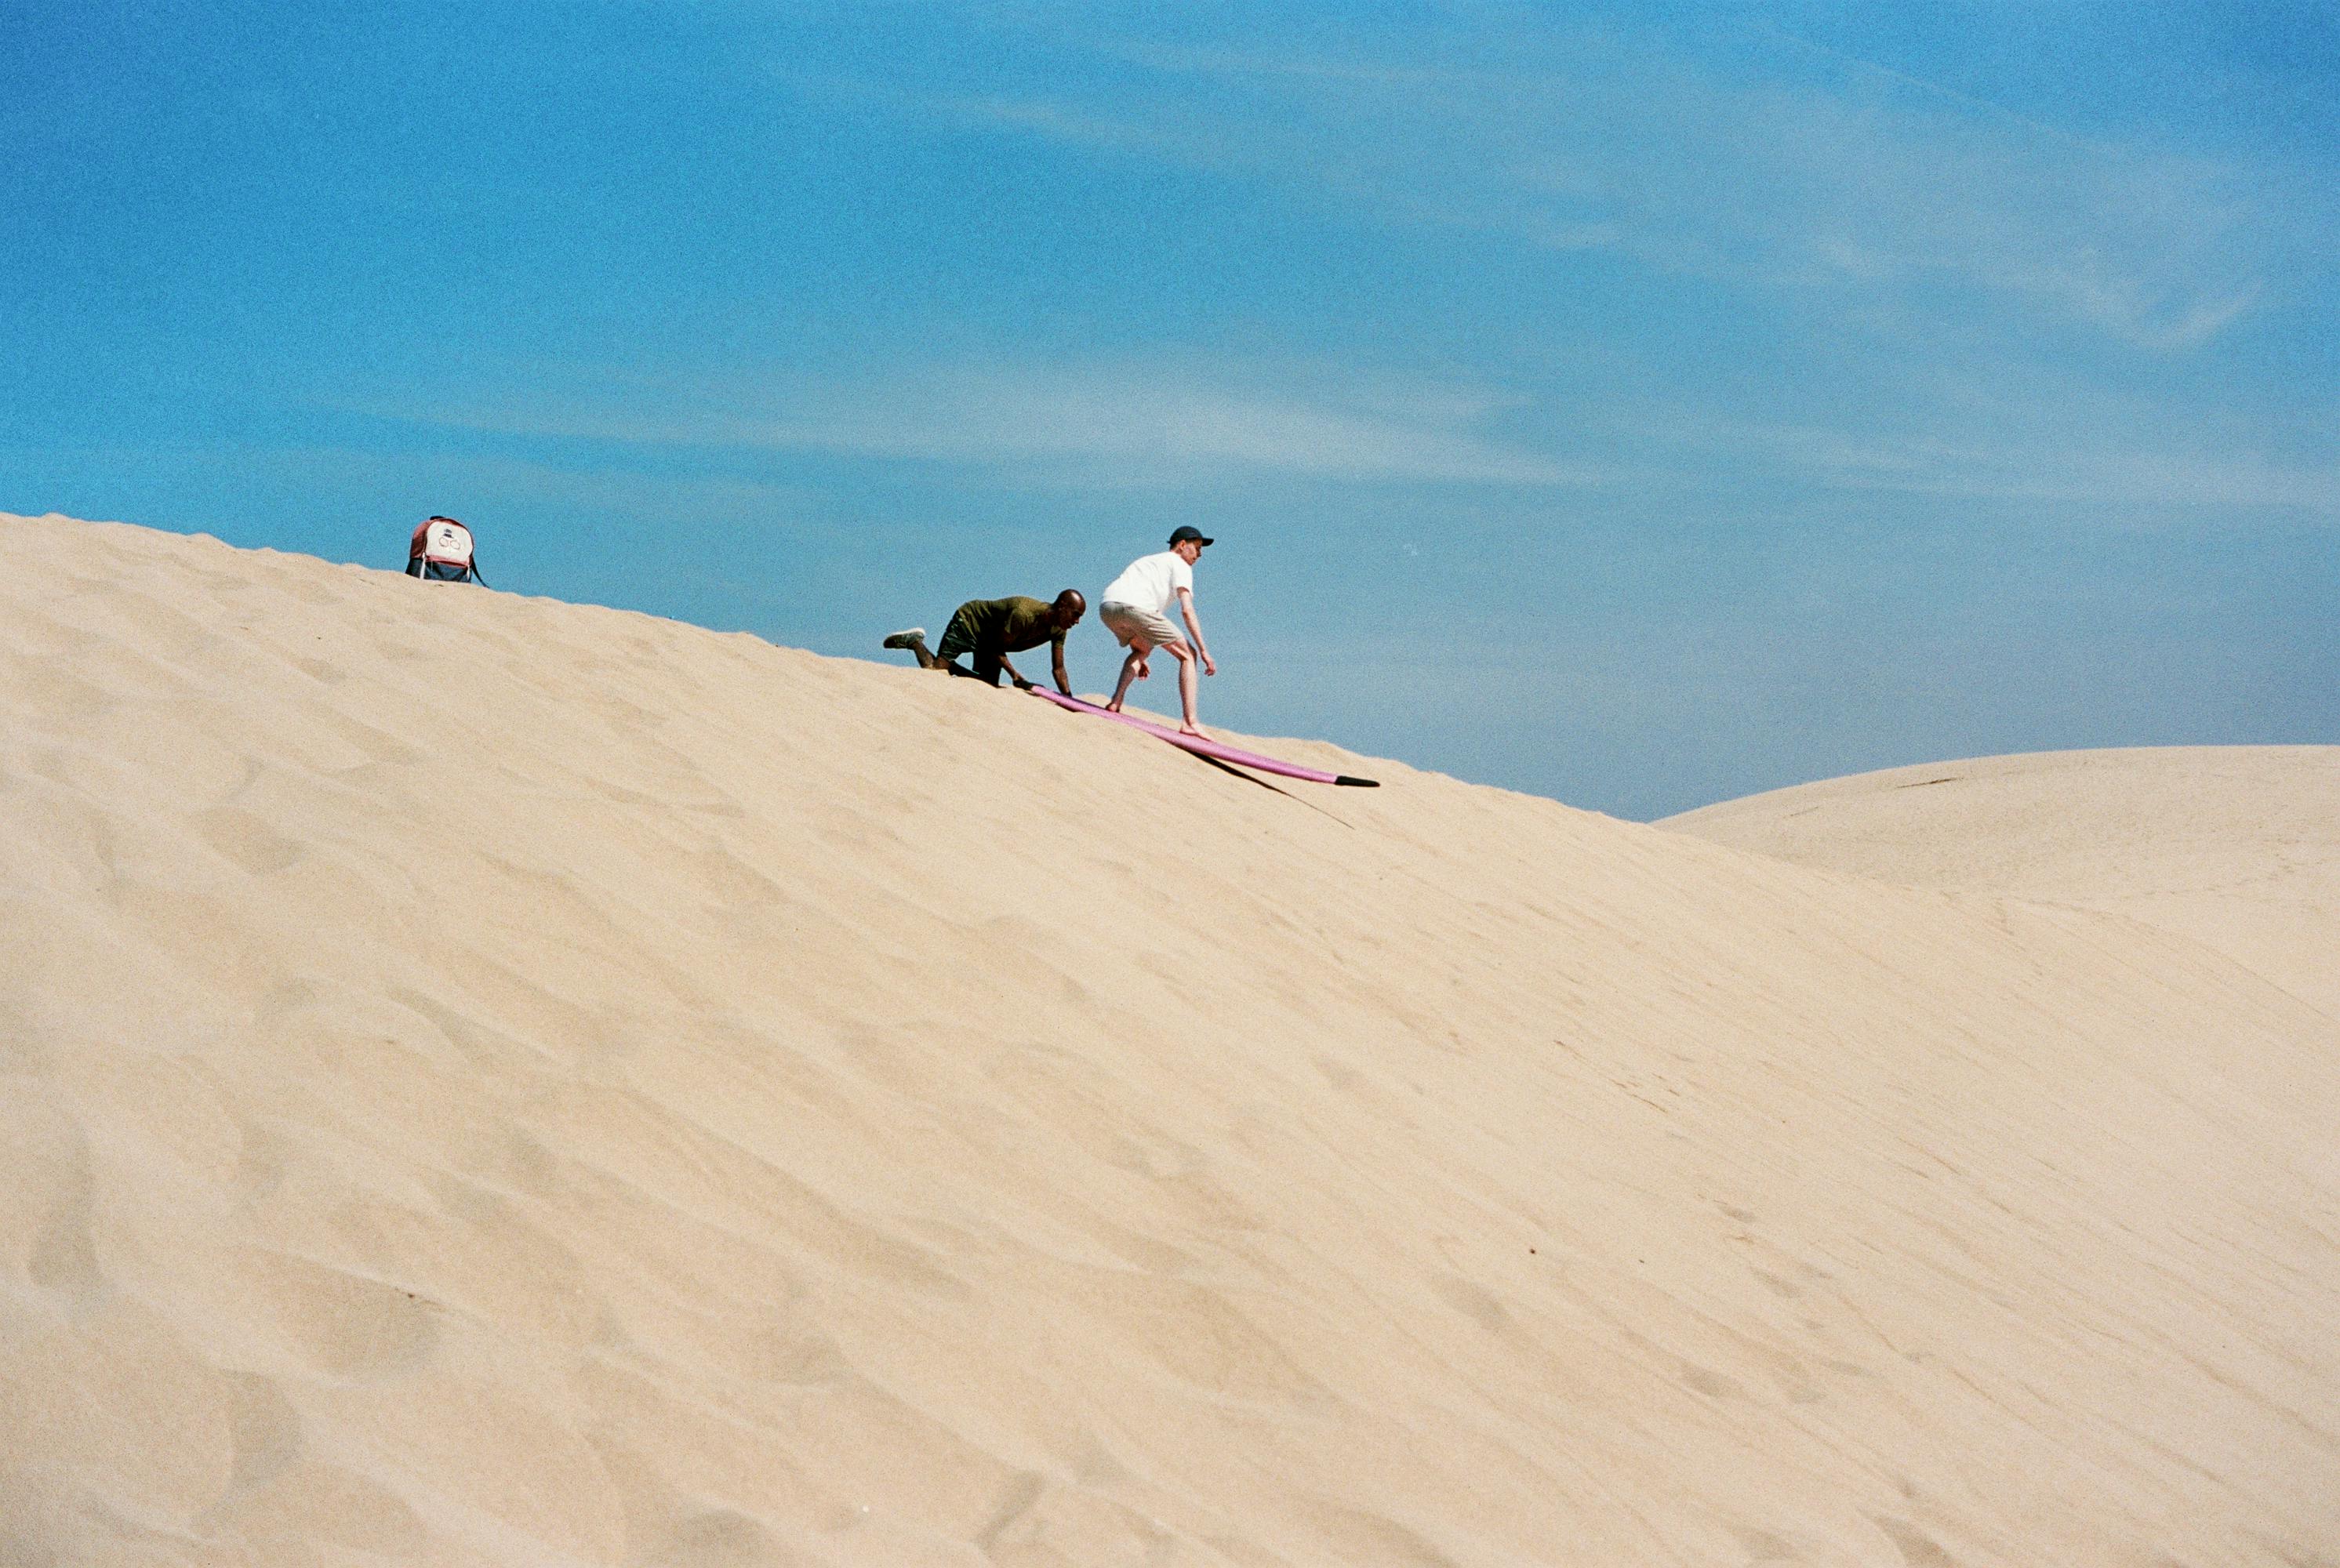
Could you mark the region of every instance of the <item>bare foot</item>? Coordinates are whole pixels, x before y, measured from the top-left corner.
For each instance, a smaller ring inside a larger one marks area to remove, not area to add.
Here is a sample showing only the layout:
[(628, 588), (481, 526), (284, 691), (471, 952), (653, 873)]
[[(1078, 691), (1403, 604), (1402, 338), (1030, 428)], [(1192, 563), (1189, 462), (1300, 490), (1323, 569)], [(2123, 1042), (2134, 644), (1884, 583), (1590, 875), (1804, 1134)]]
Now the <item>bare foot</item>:
[(1215, 738), (1197, 725), (1187, 724), (1181, 724), (1180, 734), (1195, 738), (1208, 740)]

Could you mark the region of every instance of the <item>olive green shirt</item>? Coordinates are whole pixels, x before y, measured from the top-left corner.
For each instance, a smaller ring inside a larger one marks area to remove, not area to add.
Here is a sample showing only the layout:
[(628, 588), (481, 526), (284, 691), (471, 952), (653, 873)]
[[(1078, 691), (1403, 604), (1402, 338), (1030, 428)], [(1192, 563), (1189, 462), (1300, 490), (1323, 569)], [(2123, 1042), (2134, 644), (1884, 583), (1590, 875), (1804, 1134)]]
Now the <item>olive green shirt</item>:
[(960, 652), (991, 656), (1025, 651), (1046, 643), (1061, 645), (1066, 634), (1053, 624), (1051, 605), (1031, 597), (1017, 596), (999, 599), (968, 601), (958, 607), (946, 631), (939, 656), (947, 660)]

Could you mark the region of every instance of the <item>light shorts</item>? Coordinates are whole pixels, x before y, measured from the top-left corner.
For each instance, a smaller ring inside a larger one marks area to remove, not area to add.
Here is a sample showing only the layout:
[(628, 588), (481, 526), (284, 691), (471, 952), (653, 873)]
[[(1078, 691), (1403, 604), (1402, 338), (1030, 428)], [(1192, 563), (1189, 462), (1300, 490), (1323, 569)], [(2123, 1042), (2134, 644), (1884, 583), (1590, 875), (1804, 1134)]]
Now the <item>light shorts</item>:
[(1099, 619), (1123, 646), (1140, 646), (1147, 650), (1162, 646), (1169, 642), (1185, 640), (1183, 633), (1164, 615), (1122, 604), (1107, 602), (1099, 606)]

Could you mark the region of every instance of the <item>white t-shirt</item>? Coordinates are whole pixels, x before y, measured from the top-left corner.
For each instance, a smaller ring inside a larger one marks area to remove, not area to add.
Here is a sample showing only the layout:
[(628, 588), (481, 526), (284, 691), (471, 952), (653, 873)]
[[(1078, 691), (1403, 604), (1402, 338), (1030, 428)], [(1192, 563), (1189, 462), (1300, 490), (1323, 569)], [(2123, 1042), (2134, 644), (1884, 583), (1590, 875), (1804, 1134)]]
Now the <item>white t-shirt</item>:
[(1165, 551), (1136, 559), (1104, 590), (1101, 603), (1122, 605), (1167, 616), (1176, 604), (1175, 594), (1181, 588), (1192, 591), (1193, 575), (1191, 566), (1175, 551)]

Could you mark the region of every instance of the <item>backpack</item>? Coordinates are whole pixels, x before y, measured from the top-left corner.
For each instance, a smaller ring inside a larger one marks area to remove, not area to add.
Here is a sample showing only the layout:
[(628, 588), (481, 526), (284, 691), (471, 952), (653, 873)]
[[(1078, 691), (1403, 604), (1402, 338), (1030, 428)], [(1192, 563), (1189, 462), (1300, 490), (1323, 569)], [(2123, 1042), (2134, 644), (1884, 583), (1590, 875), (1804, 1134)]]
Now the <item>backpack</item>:
[(411, 539), (407, 575), (428, 580), (471, 581), (485, 584), (478, 571), (473, 537), (466, 527), (451, 518), (432, 516), (417, 528)]

